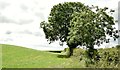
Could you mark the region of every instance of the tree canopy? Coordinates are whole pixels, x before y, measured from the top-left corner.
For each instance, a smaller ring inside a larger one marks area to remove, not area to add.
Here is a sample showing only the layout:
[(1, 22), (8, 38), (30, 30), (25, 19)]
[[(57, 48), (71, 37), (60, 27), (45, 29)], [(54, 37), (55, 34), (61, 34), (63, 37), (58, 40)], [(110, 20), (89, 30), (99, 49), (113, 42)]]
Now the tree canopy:
[(45, 33), (47, 39), (52, 42), (53, 41), (58, 40), (58, 39), (62, 42), (66, 42), (69, 31), (70, 26), (70, 22), (72, 19), (71, 14), (72, 16), (73, 12), (82, 12), (82, 9), (85, 7), (82, 3), (78, 2), (64, 2), (66, 3), (61, 4), (63, 3), (59, 3), (58, 5), (54, 5), (52, 9), (51, 10), (50, 15), (49, 13), (48, 23), (45, 23), (45, 21), (42, 22), (41, 27), (43, 27), (43, 29)]
[(117, 37), (119, 37), (117, 33), (118, 33), (118, 29), (117, 31), (115, 28), (114, 29), (112, 25), (115, 25), (115, 21), (113, 17), (108, 15), (106, 12), (106, 10), (109, 8), (105, 7), (104, 9), (96, 7), (93, 8), (97, 11), (94, 12), (90, 10), (87, 10), (86, 8), (86, 10), (82, 12), (79, 12), (73, 13), (72, 17), (73, 16), (72, 20), (70, 22), (70, 26), (72, 26), (68, 29), (70, 30), (69, 34), (67, 38), (67, 42), (70, 44), (78, 44), (79, 42), (79, 45), (84, 46), (86, 46), (88, 48), (94, 48), (94, 45), (98, 45), (98, 46), (104, 42), (109, 43), (109, 41), (110, 39), (105, 36), (108, 36), (113, 37), (115, 41)]
[[(114, 27), (113, 29), (113, 25), (115, 25), (115, 21), (113, 17), (109, 15), (107, 15), (109, 14), (105, 11), (109, 9), (107, 7), (103, 8), (99, 8), (98, 6), (91, 6), (93, 7), (86, 6), (83, 4), (79, 2), (67, 2), (63, 3), (60, 3), (56, 5), (52, 6), (54, 7), (52, 8), (48, 18), (48, 22), (43, 21), (40, 25), (44, 32), (46, 37), (50, 43), (55, 41), (60, 40), (60, 42), (66, 42), (69, 47), (71, 48), (75, 48), (79, 45), (81, 46), (85, 46), (90, 49), (94, 49), (94, 45), (98, 45), (98, 46), (104, 42), (108, 43), (110, 39), (109, 39), (105, 36), (109, 36), (114, 38), (115, 39), (119, 37), (118, 34), (118, 29), (117, 31)], [(109, 13), (113, 13), (115, 11), (111, 9)]]

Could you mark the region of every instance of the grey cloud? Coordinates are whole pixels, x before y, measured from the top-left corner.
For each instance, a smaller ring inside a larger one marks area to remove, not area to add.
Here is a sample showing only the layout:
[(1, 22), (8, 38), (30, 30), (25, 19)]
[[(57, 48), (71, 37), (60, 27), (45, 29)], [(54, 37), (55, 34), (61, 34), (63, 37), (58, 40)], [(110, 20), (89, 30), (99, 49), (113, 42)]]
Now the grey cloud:
[(113, 15), (117, 21), (118, 17), (118, 7), (112, 10), (115, 10), (114, 15)]
[(6, 39), (2, 41), (8, 42), (9, 41), (13, 41), (13, 39), (9, 38)]
[(118, 19), (120, 19), (120, 3), (119, 1), (118, 8), (118, 17), (119, 15)]
[(15, 23), (17, 22), (4, 16), (0, 15), (0, 23)]
[(46, 8), (42, 7), (38, 9), (43, 10)]
[(39, 32), (35, 32), (34, 35), (37, 36), (44, 36)]
[(6, 34), (11, 34), (12, 32), (11, 31), (7, 31)]
[(42, 32), (32, 32), (29, 30), (25, 30), (18, 33), (27, 34), (28, 34), (36, 36), (44, 36), (40, 33)]
[(22, 10), (27, 11), (28, 9), (28, 7), (24, 5), (22, 5), (20, 6)]
[(12, 23), (21, 24), (19, 25), (26, 24), (34, 22), (33, 21), (32, 19), (26, 20), (21, 19), (18, 21), (16, 21), (5, 16), (0, 15), (0, 23)]
[(0, 9), (5, 9), (8, 5), (9, 7), (9, 4), (5, 2), (0, 2)]
[(32, 32), (28, 30), (23, 30), (25, 31), (21, 31), (18, 33), (27, 34), (34, 34)]
[(117, 44), (118, 42), (118, 38), (117, 40), (111, 39), (110, 42), (113, 43)]
[(41, 19), (42, 20), (46, 19), (45, 18), (43, 13), (36, 12), (35, 15), (37, 17)]
[(18, 23), (18, 24), (22, 24), (20, 25), (24, 24), (28, 24), (33, 22), (33, 20), (32, 19), (26, 20), (20, 19)]
[(40, 17), (44, 17), (43, 13), (37, 13), (39, 12), (35, 13), (35, 16)]

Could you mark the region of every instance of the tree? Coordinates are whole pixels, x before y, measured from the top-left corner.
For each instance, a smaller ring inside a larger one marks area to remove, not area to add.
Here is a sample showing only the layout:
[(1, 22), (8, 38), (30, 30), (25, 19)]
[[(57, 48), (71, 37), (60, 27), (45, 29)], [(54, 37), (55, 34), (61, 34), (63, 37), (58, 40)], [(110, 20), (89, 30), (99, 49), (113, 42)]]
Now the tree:
[[(92, 50), (90, 54), (90, 51), (89, 54), (90, 56), (94, 54), (93, 50), (94, 52), (94, 45), (96, 45), (100, 46), (100, 44), (102, 44), (104, 42), (109, 43), (109, 41), (110, 39), (105, 36), (108, 36), (113, 37), (114, 41), (115, 40), (119, 37), (118, 32), (119, 31), (114, 28), (113, 29), (113, 25), (115, 25), (115, 21), (113, 17), (107, 14), (106, 12), (108, 8), (106, 7), (102, 9), (103, 8), (98, 8), (98, 6), (93, 6), (92, 5), (91, 10), (86, 10), (88, 9), (84, 10), (86, 11), (73, 13), (73, 18), (70, 23), (71, 28), (69, 28), (70, 31), (68, 36), (67, 38), (67, 42), (70, 44), (78, 44), (79, 42), (79, 45), (84, 46), (86, 46), (88, 49), (88, 51)], [(113, 11), (115, 10), (110, 10), (110, 11), (109, 13), (115, 12)], [(94, 11), (94, 12), (92, 11), (93, 9)]]
[[(78, 45), (83, 46), (85, 46), (90, 49), (94, 49), (94, 45), (98, 45), (98, 46), (104, 42), (109, 42), (109, 39), (106, 38), (106, 35), (113, 37), (114, 39), (118, 38), (118, 34), (117, 36), (118, 31), (114, 28), (111, 26), (115, 24), (114, 18), (106, 13), (106, 10), (109, 8), (105, 7), (104, 9), (100, 8), (97, 7), (99, 6), (91, 6), (93, 7), (86, 6), (83, 4), (79, 2), (66, 2), (64, 3), (60, 3), (56, 5), (53, 6), (49, 15), (48, 22), (43, 21), (40, 25), (44, 32), (46, 36), (46, 37), (50, 43), (55, 41), (60, 40), (61, 43), (66, 42), (70, 49), (70, 55), (72, 55), (73, 51), (73, 49), (77, 47)], [(114, 10), (109, 11), (112, 12), (114, 12)]]

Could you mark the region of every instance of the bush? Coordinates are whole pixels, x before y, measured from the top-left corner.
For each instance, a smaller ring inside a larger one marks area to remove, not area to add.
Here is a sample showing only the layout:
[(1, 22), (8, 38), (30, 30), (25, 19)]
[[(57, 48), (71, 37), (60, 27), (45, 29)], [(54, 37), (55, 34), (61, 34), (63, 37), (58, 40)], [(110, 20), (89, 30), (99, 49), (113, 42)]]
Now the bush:
[(99, 58), (100, 56), (99, 60), (95, 60), (96, 58), (93, 60), (94, 64), (89, 64), (89, 67), (99, 67), (104, 68), (102, 67), (109, 68), (117, 68), (120, 61), (118, 57), (118, 50), (115, 48), (109, 48), (101, 50), (97, 53), (99, 53)]
[(87, 53), (89, 52), (82, 49), (78, 48), (80, 49), (76, 49), (74, 50), (72, 58), (76, 59), (80, 61), (85, 61), (86, 67), (99, 68), (117, 68), (120, 61), (120, 59), (118, 55), (118, 50), (116, 48), (112, 48), (98, 49), (97, 52), (96, 51), (95, 49), (94, 53), (97, 53), (91, 58), (93, 59), (89, 58), (88, 59)]
[(116, 48), (119, 49), (120, 49), (120, 45), (117, 45)]
[(61, 53), (61, 54), (57, 56), (60, 58), (68, 58), (70, 54), (70, 49), (69, 48), (65, 48)]

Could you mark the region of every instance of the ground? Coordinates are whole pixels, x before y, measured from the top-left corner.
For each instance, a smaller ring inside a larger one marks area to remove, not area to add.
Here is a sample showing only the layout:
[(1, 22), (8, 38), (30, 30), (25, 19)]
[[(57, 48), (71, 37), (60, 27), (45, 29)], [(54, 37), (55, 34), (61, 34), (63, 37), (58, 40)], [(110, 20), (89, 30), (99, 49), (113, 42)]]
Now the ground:
[(59, 59), (58, 54), (51, 54), (54, 52), (45, 52), (31, 49), (18, 46), (9, 45), (1, 44), (0, 47), (2, 47), (2, 68), (81, 68), (85, 67), (84, 61), (79, 62), (79, 61), (72, 58), (60, 58)]
[(65, 51), (64, 51), (60, 53), (52, 52), (48, 52), (36, 50), (32, 49), (19, 46), (9, 45), (1, 44), (0, 46), (0, 50), (2, 47), (2, 68), (86, 68), (86, 66), (92, 67), (93, 69), (93, 67), (102, 68), (117, 68), (120, 61), (119, 57), (118, 56), (118, 49), (116, 48), (110, 48), (102, 49), (102, 48), (98, 50), (100, 58), (100, 60), (98, 61), (94, 61), (94, 64), (86, 64), (86, 61), (90, 61), (84, 56), (86, 56), (85, 51), (85, 50), (79, 48), (74, 49), (73, 56), (69, 57), (71, 58), (66, 58), (62, 56), (61, 57), (61, 53), (63, 56)]

